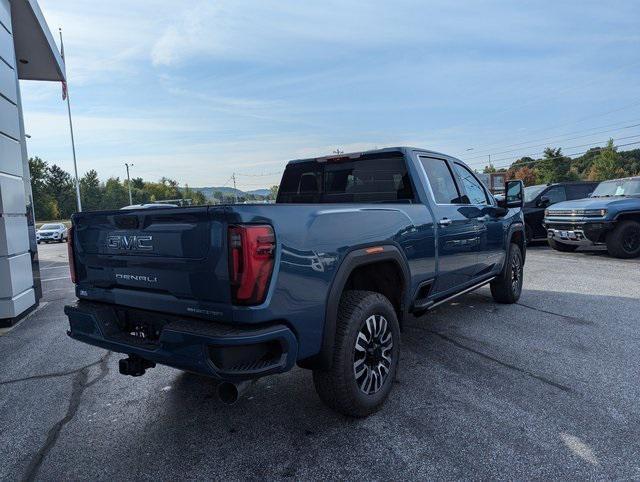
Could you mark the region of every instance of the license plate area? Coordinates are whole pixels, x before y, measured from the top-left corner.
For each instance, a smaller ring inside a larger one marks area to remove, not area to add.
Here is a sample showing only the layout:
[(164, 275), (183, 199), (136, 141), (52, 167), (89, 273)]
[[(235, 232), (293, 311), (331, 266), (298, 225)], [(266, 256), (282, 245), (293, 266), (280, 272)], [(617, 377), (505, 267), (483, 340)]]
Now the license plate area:
[(166, 320), (159, 319), (155, 316), (151, 317), (145, 311), (129, 310), (122, 310), (116, 309), (116, 321), (111, 326), (107, 337), (131, 344), (148, 346), (149, 347), (157, 347), (160, 343), (160, 338), (165, 325), (168, 324)]

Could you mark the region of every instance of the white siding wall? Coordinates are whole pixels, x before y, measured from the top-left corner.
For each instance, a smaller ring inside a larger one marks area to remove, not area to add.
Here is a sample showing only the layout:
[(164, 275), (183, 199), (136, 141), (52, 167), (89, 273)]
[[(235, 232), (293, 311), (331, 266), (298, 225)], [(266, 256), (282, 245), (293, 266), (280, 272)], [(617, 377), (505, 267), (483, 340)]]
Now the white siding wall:
[(21, 126), (17, 75), (15, 67), (15, 58), (9, 0), (0, 0), (0, 319), (18, 316), (34, 304), (35, 300), (26, 213), (25, 178), (29, 174), (24, 171), (23, 146), (24, 138)]

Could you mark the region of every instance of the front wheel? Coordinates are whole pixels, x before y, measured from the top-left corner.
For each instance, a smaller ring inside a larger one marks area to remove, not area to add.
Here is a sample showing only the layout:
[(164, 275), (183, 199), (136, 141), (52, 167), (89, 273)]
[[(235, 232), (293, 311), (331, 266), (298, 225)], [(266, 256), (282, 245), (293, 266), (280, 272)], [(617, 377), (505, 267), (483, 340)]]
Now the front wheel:
[(387, 298), (376, 292), (354, 290), (345, 292), (339, 306), (332, 366), (329, 370), (314, 370), (313, 377), (315, 388), (322, 401), (337, 412), (353, 417), (364, 417), (379, 410), (387, 398), (392, 388), (397, 369), (400, 350), (400, 330), (395, 310)]
[(609, 254), (617, 258), (625, 259), (634, 258), (640, 256), (640, 223), (633, 220), (626, 220), (620, 222), (613, 231), (609, 232), (606, 239), (606, 243)]
[(548, 239), (548, 243), (551, 248), (557, 251), (564, 252), (573, 252), (577, 250), (578, 246), (576, 245), (567, 244), (556, 241), (552, 239)]
[(499, 303), (512, 304), (517, 302), (521, 294), (523, 282), (523, 259), (521, 250), (517, 244), (511, 243), (504, 266), (499, 276), (494, 279), (490, 284), (491, 293), (495, 301)]

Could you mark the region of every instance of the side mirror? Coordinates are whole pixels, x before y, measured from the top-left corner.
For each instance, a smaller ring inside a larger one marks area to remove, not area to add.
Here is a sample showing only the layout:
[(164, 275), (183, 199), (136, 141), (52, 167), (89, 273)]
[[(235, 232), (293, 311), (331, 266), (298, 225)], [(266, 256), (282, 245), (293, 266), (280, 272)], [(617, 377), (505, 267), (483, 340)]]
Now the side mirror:
[(538, 207), (545, 208), (551, 204), (551, 201), (549, 197), (543, 196), (538, 200), (537, 205)]
[(498, 201), (499, 206), (506, 209), (511, 208), (522, 208), (524, 205), (524, 186), (522, 181), (518, 180), (514, 180), (505, 182), (505, 196), (503, 200)]

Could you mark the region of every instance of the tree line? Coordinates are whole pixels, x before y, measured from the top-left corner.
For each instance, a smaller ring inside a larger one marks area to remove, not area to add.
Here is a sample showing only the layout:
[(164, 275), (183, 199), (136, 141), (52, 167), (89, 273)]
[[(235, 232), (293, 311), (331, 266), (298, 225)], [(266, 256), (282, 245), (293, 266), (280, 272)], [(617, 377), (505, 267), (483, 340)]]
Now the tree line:
[[(39, 157), (29, 158), (35, 215), (37, 220), (50, 220), (67, 219), (77, 210), (75, 184), (71, 175), (55, 164), (50, 165)], [(114, 210), (129, 205), (128, 180), (121, 181), (118, 177), (111, 177), (104, 182), (100, 181), (97, 171), (91, 169), (80, 180), (80, 193), (83, 210)], [(164, 177), (157, 182), (147, 182), (138, 177), (131, 179), (132, 197), (134, 205), (166, 200), (190, 200), (191, 205), (207, 204), (207, 198), (200, 192), (187, 187), (181, 188), (175, 180)]]
[(579, 157), (572, 158), (563, 154), (561, 148), (548, 147), (541, 158), (523, 157), (514, 161), (508, 168), (497, 169), (490, 164), (484, 168), (484, 173), (506, 172), (508, 179), (522, 179), (526, 185), (544, 184), (567, 181), (589, 180), (598, 181), (631, 176), (640, 175), (640, 149), (625, 151), (619, 151), (611, 138), (605, 147), (594, 147)]

